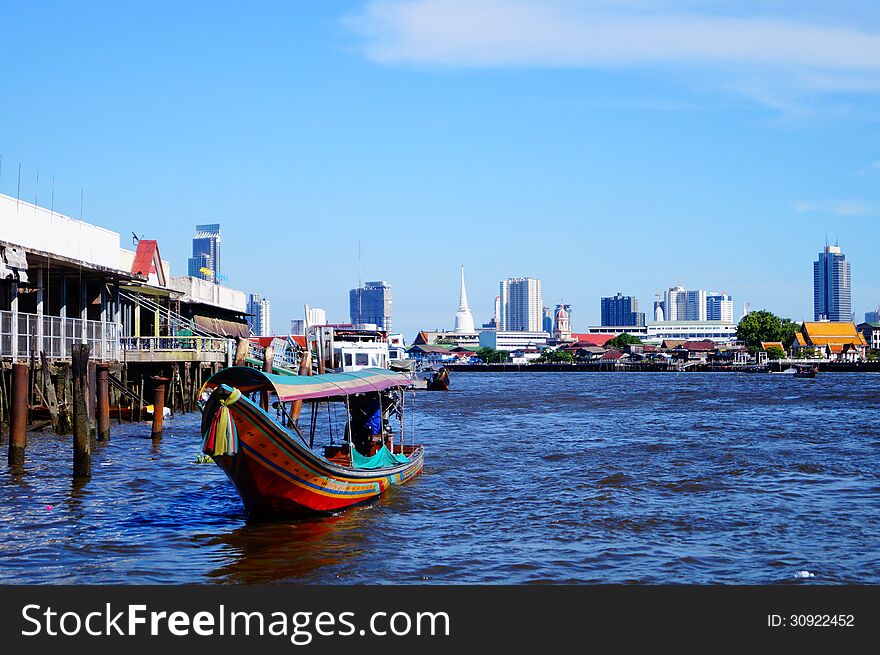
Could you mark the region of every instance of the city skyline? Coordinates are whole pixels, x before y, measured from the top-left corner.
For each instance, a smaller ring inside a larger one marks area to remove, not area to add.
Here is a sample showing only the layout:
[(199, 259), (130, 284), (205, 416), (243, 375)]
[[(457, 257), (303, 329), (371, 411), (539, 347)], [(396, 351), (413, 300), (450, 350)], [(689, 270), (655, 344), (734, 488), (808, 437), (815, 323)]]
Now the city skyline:
[[(814, 316), (809, 266), (827, 235), (845, 245), (853, 270), (852, 310), (858, 317), (880, 303), (880, 260), (873, 225), (880, 216), (880, 140), (873, 135), (877, 90), (850, 55), (823, 66), (797, 59), (785, 64), (762, 40), (740, 61), (693, 50), (677, 58), (653, 57), (631, 43), (638, 55), (626, 63), (617, 51), (603, 64), (585, 53), (546, 50), (574, 46), (544, 33), (536, 35), (537, 54), (512, 39), (499, 61), (474, 60), (486, 43), (458, 53), (461, 20), (445, 23), (432, 54), (400, 50), (411, 24), (387, 21), (400, 14), (393, 2), (381, 17), (372, 3), (271, 4), (259, 15), (232, 4), (217, 7), (208, 18), (197, 7), (149, 8), (96, 2), (83, 7), (32, 3), (11, 5), (4, 16), (0, 53), (18, 64), (6, 71), (7, 101), (0, 106), (0, 121), (11, 128), (0, 135), (0, 191), (119, 232), (157, 240), (177, 275), (186, 272), (193, 224), (222, 223), (225, 285), (270, 296), (278, 329), (301, 317), (303, 304), (321, 306), (338, 322), (349, 314), (344, 292), (358, 283), (358, 242), (362, 243), (362, 279), (388, 279), (395, 289), (394, 329), (411, 336), (421, 327), (452, 327), (459, 263), (467, 267), (470, 310), (478, 326), (490, 319), (499, 279), (523, 271), (543, 281), (543, 299), (550, 308), (563, 299), (577, 308), (576, 327), (600, 323), (598, 299), (620, 289), (641, 300), (646, 313), (655, 294), (672, 281), (693, 289), (727, 289), (737, 301), (736, 320), (744, 302), (800, 321)], [(852, 20), (813, 1), (808, 11), (774, 7), (780, 20), (857, 34), (880, 34), (880, 9), (863, 2)], [(456, 255), (450, 263), (414, 262), (393, 246), (398, 234), (418, 239), (427, 251), (455, 238)], [(760, 12), (709, 3), (688, 9), (700, 19), (735, 11), (747, 31)], [(295, 248), (293, 237), (305, 229), (316, 232), (315, 247)], [(625, 242), (606, 230), (614, 222), (638, 236)], [(21, 60), (33, 33), (44, 35), (43, 47)], [(467, 225), (466, 239), (433, 228)], [(620, 25), (626, 13), (606, 7)], [(242, 43), (235, 58), (228, 53), (231, 42)], [(277, 273), (282, 264), (296, 269), (292, 275)], [(553, 1), (530, 4), (537, 13)], [(792, 46), (793, 58), (810, 50)], [(468, 39), (485, 37), (476, 27)]]

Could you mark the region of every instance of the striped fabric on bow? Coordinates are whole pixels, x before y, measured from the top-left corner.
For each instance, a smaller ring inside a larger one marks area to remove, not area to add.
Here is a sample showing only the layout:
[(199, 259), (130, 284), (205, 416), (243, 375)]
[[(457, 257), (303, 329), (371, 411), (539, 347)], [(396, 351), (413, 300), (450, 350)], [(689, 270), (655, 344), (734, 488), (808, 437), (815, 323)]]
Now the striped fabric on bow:
[(235, 423), (230, 413), (229, 406), (241, 399), (241, 391), (234, 388), (228, 397), (220, 401), (220, 407), (215, 414), (210, 426), (203, 439), (202, 448), (203, 452), (211, 456), (222, 455), (237, 455), (239, 445), (238, 440), (238, 435)]

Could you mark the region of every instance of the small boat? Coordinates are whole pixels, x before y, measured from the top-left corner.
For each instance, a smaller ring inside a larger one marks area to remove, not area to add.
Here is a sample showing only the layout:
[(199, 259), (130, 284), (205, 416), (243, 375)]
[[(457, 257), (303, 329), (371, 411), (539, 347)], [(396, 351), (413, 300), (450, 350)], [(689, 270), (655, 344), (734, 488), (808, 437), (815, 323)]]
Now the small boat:
[(428, 380), (427, 389), (433, 391), (447, 391), (449, 388), (449, 379), (448, 370), (444, 367), (441, 366), (435, 373), (432, 379)]
[[(360, 371), (309, 376), (289, 376), (268, 374), (249, 367), (232, 367), (220, 371), (206, 382), (205, 388), (210, 394), (204, 403), (202, 421), (203, 449), (226, 474), (237, 490), (246, 509), (252, 515), (286, 517), (331, 513), (376, 499), (391, 486), (405, 483), (421, 473), (424, 459), (424, 446), (404, 443), (404, 392), (411, 382), (406, 377), (383, 369), (367, 369)], [(321, 455), (314, 446), (319, 407), (326, 406), (330, 417), (330, 403), (344, 408), (345, 424), (342, 439), (325, 446)], [(312, 407), (308, 439), (298, 427), (299, 411), (305, 405)], [(399, 443), (395, 444), (390, 424), (392, 416), (400, 418)], [(268, 412), (271, 396), (276, 398), (274, 405), (281, 417), (280, 422)]]
[(814, 364), (804, 364), (802, 365), (797, 365), (795, 373), (796, 376), (802, 378), (815, 378), (818, 373), (818, 365)]

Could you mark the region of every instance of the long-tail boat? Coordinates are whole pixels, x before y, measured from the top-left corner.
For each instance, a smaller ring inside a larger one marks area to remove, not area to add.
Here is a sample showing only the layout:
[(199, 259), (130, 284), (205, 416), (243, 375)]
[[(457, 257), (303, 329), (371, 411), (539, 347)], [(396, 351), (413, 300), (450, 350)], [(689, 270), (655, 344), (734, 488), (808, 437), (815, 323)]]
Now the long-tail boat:
[[(206, 382), (202, 421), (203, 451), (211, 456), (234, 484), (248, 512), (256, 515), (285, 516), (330, 513), (375, 499), (391, 486), (407, 482), (422, 471), (424, 452), (423, 445), (405, 444), (405, 388), (411, 383), (406, 377), (383, 369), (367, 369), (357, 372), (291, 376), (268, 374), (249, 367), (230, 367), (217, 373)], [(345, 426), (339, 440), (326, 446), (320, 455), (314, 445), (319, 405), (328, 403), (344, 406)], [(304, 403), (312, 407), (308, 438), (297, 424)], [(392, 416), (400, 419), (399, 442), (395, 444), (394, 433), (390, 428)], [(273, 404), (280, 421), (268, 412), (273, 395), (276, 399)]]

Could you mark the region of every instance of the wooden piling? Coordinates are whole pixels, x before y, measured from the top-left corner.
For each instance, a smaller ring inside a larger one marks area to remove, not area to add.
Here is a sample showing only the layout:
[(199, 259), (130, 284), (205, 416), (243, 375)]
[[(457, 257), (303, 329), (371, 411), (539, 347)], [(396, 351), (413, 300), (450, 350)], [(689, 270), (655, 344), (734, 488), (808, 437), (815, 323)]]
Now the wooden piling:
[(74, 344), (72, 350), (72, 372), (73, 418), (72, 422), (74, 435), (73, 442), (74, 453), (73, 462), (73, 474), (75, 478), (86, 479), (91, 478), (91, 440), (88, 407), (89, 346), (85, 344)]
[(155, 385), (154, 390), (153, 415), (151, 438), (156, 439), (161, 438), (163, 434), (163, 415), (165, 396), (166, 385), (170, 379), (153, 375), (151, 378)]
[(10, 409), (8, 462), (10, 466), (22, 465), (25, 459), (26, 437), (26, 430), (28, 415), (28, 368), (26, 364), (14, 363), (12, 367), (11, 398)]
[(96, 365), (96, 407), (97, 441), (109, 441), (110, 437), (110, 410), (109, 387), (109, 365), (102, 363)]
[[(311, 357), (309, 349), (302, 352), (299, 369), (299, 375), (311, 375), (312, 371), (311, 364)], [(290, 416), (293, 423), (298, 425), (298, 420), (301, 413), (303, 402), (302, 400), (297, 400), (292, 402)]]
[(143, 417), (142, 417), (144, 394), (144, 378), (143, 373), (140, 377), (139, 391), (139, 395), (137, 411), (137, 421), (141, 422)]
[(51, 372), (45, 352), (41, 351), (40, 355), (41, 361), (43, 388), (43, 394), (51, 417), (53, 428), (56, 434), (61, 434), (61, 422), (59, 413), (58, 402), (54, 386), (52, 382)]
[(245, 366), (250, 346), (250, 341), (240, 336), (237, 341), (236, 349), (233, 361), (233, 366)]
[[(264, 350), (263, 372), (271, 374), (273, 370), (274, 349), (270, 346), (266, 346)], [(261, 393), (261, 406), (264, 411), (268, 411), (269, 405), (270, 391), (267, 389)]]

